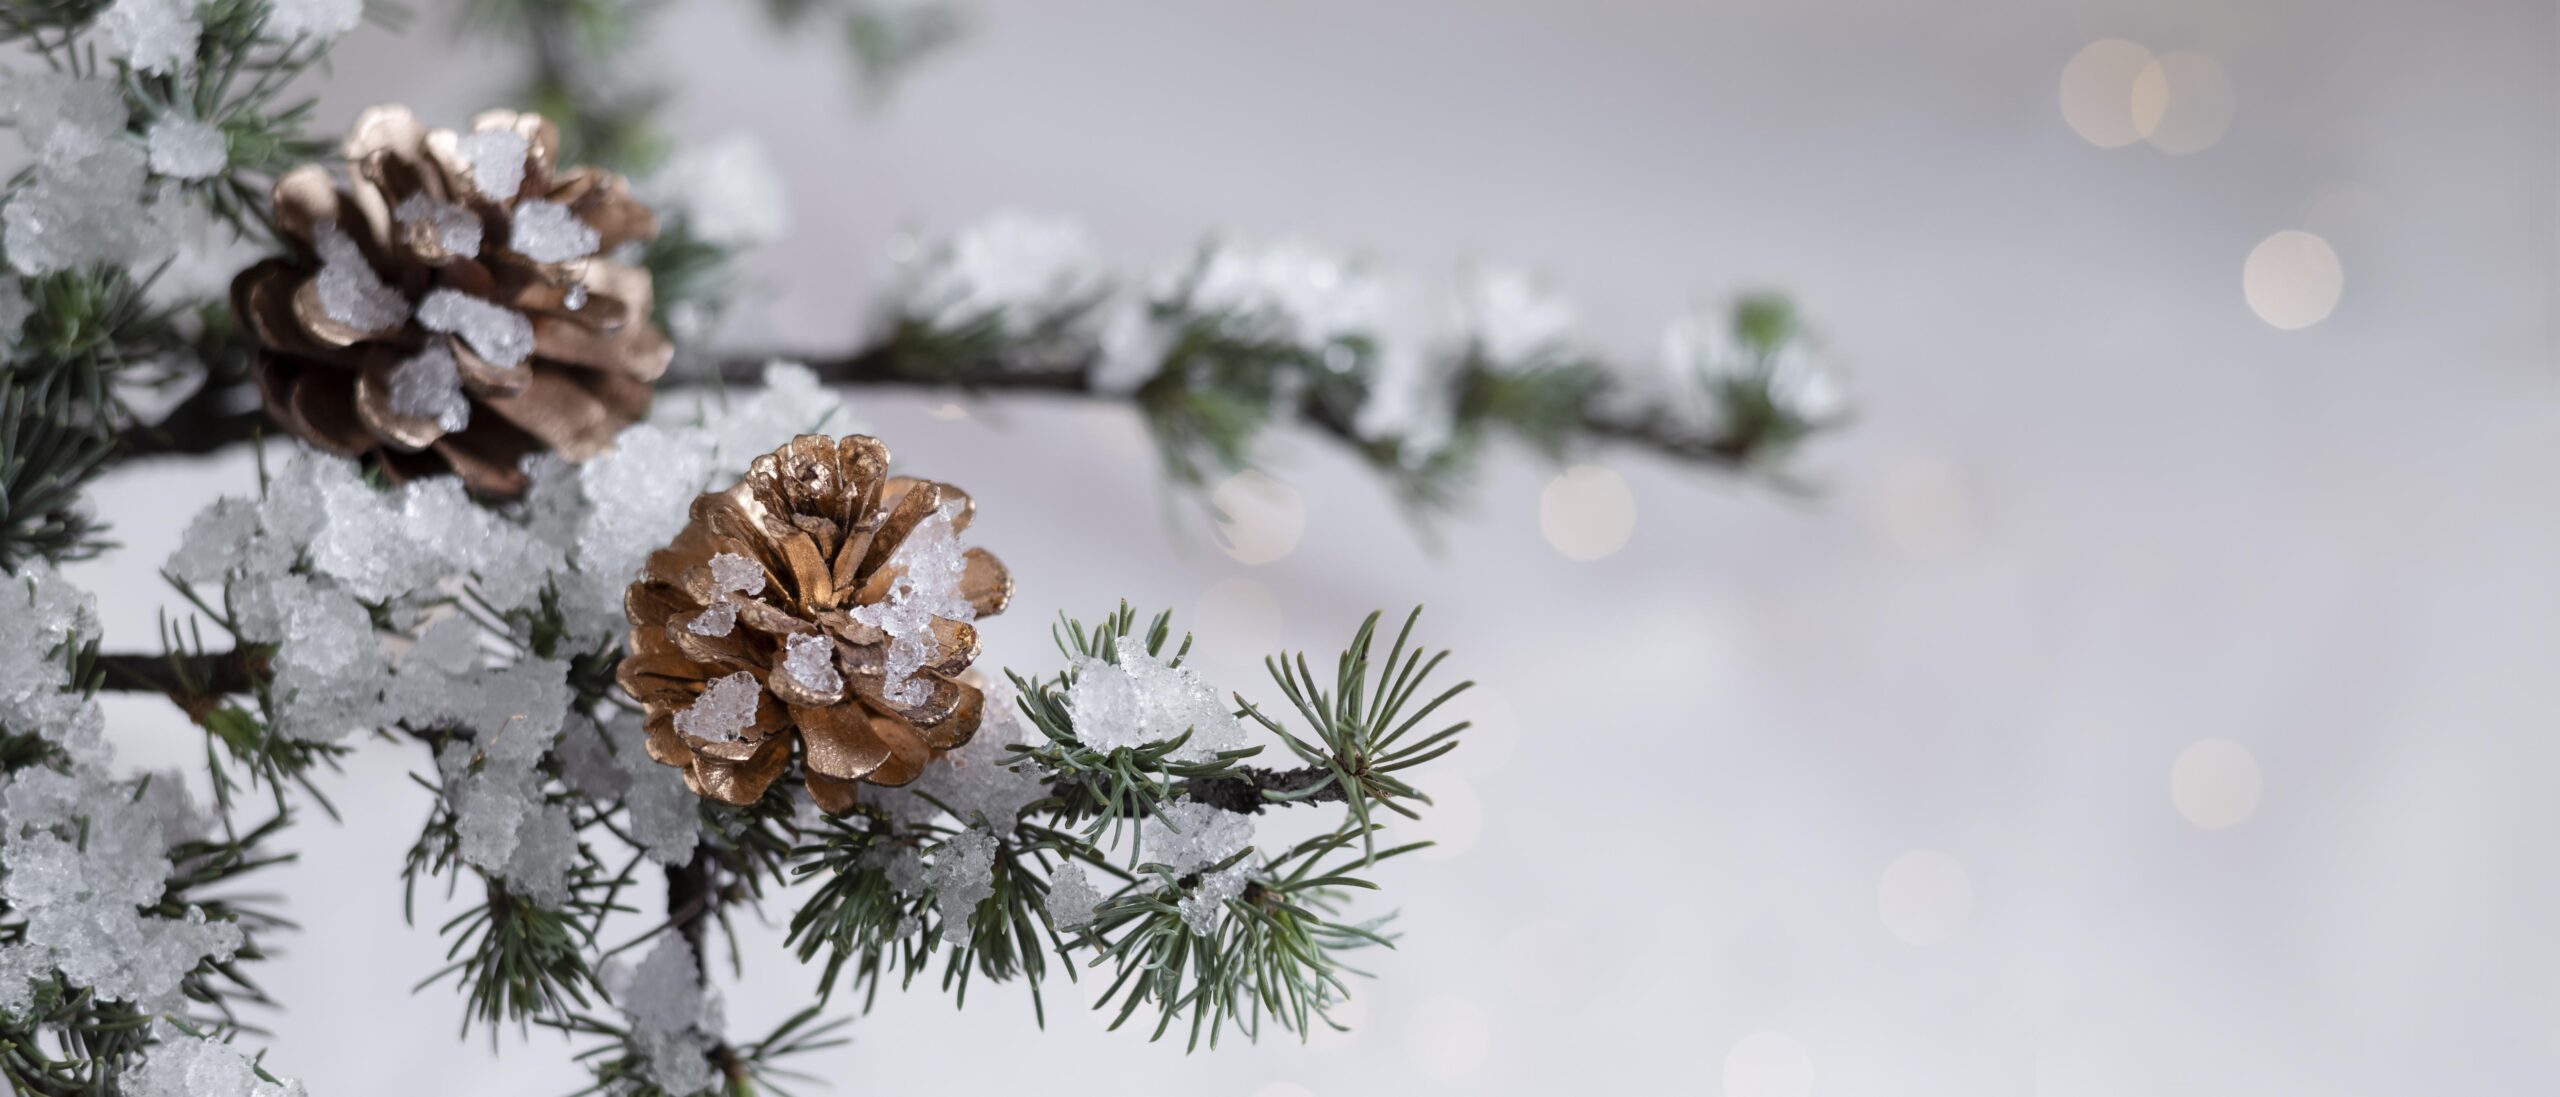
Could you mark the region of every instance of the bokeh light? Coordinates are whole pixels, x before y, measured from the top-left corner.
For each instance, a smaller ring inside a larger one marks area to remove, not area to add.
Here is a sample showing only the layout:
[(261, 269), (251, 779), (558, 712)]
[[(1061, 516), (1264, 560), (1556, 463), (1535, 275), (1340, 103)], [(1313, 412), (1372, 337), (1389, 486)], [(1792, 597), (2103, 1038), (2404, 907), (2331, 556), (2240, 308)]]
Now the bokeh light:
[(1723, 1097), (1810, 1097), (1813, 1091), (1813, 1063), (1804, 1046), (1783, 1033), (1763, 1030), (1747, 1035), (1727, 1051), (1722, 1063)]
[(1972, 539), (1975, 525), (1974, 508), (1963, 476), (1951, 462), (1932, 457), (1913, 457), (1899, 461), (1885, 471), (1876, 491), (1874, 517), (1880, 537), (1892, 548), (1915, 559), (1936, 559), (1958, 551)]
[(1636, 517), (1636, 503), (1631, 489), (1615, 471), (1601, 466), (1581, 465), (1570, 467), (1547, 484), (1540, 495), (1539, 519), (1541, 531), (1550, 545), (1569, 559), (1586, 562), (1604, 558), (1621, 550), (1630, 540)]
[(1227, 478), (1212, 491), (1211, 502), (1219, 514), (1218, 530), (1220, 547), (1241, 564), (1258, 565), (1272, 563), (1288, 555), (1297, 546), (1307, 522), (1304, 499), (1296, 489), (1250, 469)]
[(2253, 248), (2244, 263), (2243, 291), (2250, 309), (2262, 320), (2278, 329), (2293, 330), (2316, 324), (2331, 315), (2343, 291), (2343, 272), (2338, 256), (2323, 237), (2299, 230), (2283, 230), (2270, 235)]
[(2156, 62), (2151, 52), (2138, 44), (2120, 39), (2101, 39), (2083, 48), (2064, 66), (2060, 87), (2061, 106), (2066, 120), (2077, 135), (2102, 148), (2124, 147), (2146, 136), (2134, 107), (2135, 82)]
[(2261, 798), (2262, 780), (2257, 760), (2244, 745), (2227, 739), (2202, 739), (2188, 746), (2177, 756), (2170, 773), (2170, 798), (2179, 815), (2201, 829), (2216, 830), (2238, 825), (2253, 815)]
[(1470, 999), (1453, 995), (1443, 995), (1424, 1002), (1411, 1017), (1407, 1049), (1417, 1067), (1428, 1077), (1444, 1081), (1464, 1078), (1480, 1070), (1492, 1045), (1492, 1029), (1482, 1007)]
[(2228, 129), (2236, 108), (2232, 87), (2222, 67), (2209, 56), (2191, 52), (2170, 52), (2154, 59), (2137, 74), (2130, 89), (2131, 108), (2137, 130), (2155, 148), (2175, 156), (2197, 153), (2217, 143)]
[(1912, 850), (1895, 859), (1882, 874), (1878, 886), (1879, 915), (1889, 934), (1906, 943), (1923, 947), (1943, 943), (1959, 935), (1969, 922), (1976, 898), (1968, 872), (1956, 858), (1939, 850)]

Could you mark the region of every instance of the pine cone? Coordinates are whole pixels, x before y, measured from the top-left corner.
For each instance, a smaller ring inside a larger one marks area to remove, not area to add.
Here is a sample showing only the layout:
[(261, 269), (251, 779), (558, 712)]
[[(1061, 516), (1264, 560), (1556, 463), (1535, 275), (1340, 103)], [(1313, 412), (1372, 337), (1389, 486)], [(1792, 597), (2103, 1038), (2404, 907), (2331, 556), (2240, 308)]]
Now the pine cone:
[(326, 450), (367, 458), (397, 480), (452, 469), (478, 494), (508, 498), (525, 489), (521, 458), (547, 449), (579, 461), (607, 449), (618, 430), (642, 416), (673, 349), (651, 320), (651, 278), (645, 270), (604, 257), (626, 243), (654, 239), (657, 221), (617, 174), (586, 167), (556, 171), (557, 129), (537, 115), (493, 111), (475, 118), (471, 134), (427, 130), (402, 106), (367, 110), (345, 140), (348, 179), (343, 186), (322, 164), (303, 165), (278, 179), (273, 196), (276, 228), (293, 253), (252, 266), (233, 281), (233, 308), (261, 345), (255, 372), (270, 416), (290, 432)]
[(957, 543), (973, 512), (969, 496), (946, 484), (887, 475), (889, 451), (874, 438), (810, 436), (755, 460), (740, 485), (696, 497), (689, 522), (670, 546), (653, 554), (625, 596), (632, 634), (616, 680), (647, 709), (647, 751), (659, 763), (683, 767), (687, 784), (699, 795), (741, 806), (754, 803), (790, 766), (796, 739), (807, 790), (820, 808), (838, 816), (853, 809), (857, 783), (899, 786), (915, 779), (934, 755), (965, 743), (979, 726), (985, 697), (977, 687), (957, 680), (979, 653), (973, 619), (1001, 612), (1011, 598), (1011, 577), (995, 556)]

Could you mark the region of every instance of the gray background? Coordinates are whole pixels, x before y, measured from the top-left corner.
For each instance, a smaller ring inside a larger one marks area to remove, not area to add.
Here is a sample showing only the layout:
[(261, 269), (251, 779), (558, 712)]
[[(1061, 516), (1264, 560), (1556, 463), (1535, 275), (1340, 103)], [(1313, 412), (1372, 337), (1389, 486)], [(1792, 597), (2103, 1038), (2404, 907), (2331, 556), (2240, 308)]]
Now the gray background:
[[(1003, 203), (1082, 216), (1117, 258), (1153, 262), (1218, 226), (1315, 235), (1433, 277), (1477, 257), (1523, 262), (1557, 277), (1619, 358), (1649, 360), (1658, 326), (1687, 301), (1764, 283), (1795, 291), (1853, 374), (1862, 421), (1805, 463), (1825, 489), (1807, 502), (1609, 452), (1638, 499), (1633, 541), (1599, 564), (1568, 562), (1540, 538), (1536, 501), (1551, 470), (1506, 454), (1435, 555), (1346, 459), (1312, 440), (1281, 439), (1272, 456), (1308, 505), (1303, 540), (1275, 564), (1235, 563), (1161, 490), (1125, 413), (1016, 401), (935, 417), (940, 398), (857, 393), (857, 411), (913, 468), (967, 485), (1022, 594), (990, 631), (990, 663), (1045, 668), (1047, 615), (1132, 599), (1202, 620), (1213, 674), (1268, 697), (1249, 668), (1267, 638), (1329, 651), (1368, 608), (1428, 601), (1427, 629), (1486, 690), (1483, 735), (1433, 782), (1449, 854), (1382, 872), (1408, 937), (1361, 990), (1353, 1034), (1191, 1055), (1101, 1027), (1060, 983), (1044, 1035), (1020, 992), (891, 994), (814, 1068), (840, 1093), (1800, 1093), (1778, 1049), (1801, 1048), (1815, 1094), (2522, 1093), (2560, 1085), (2553, 713), (2560, 710), (2560, 514), (2553, 510), (2554, 11), (2548, 3), (1485, 3), (1021, 3), (982, 4), (976, 34), (866, 115), (832, 40), (775, 41), (746, 3), (678, 3), (643, 47), (647, 75), (681, 81), (671, 123), (687, 139), (753, 133), (787, 175), (793, 233), (760, 257), (756, 343), (850, 344), (900, 226), (950, 228)], [(324, 1094), (553, 1093), (578, 1085), (558, 1038), (456, 1042), (457, 999), (408, 987), (442, 962), (433, 913), (403, 928), (396, 866), (424, 811), (415, 748), (371, 743), (330, 786), (346, 818), (296, 830), (302, 862), (271, 877), (304, 927), (260, 975), (281, 1000), (271, 1062)], [(2066, 126), (2055, 89), (2065, 62), (2101, 36), (2211, 54), (2229, 74), (2237, 109), (2227, 137), (2197, 156), (2091, 147)], [(123, 646), (146, 644), (164, 596), (149, 573), (204, 498), (248, 488), (245, 461), (131, 467), (100, 498), (131, 552), (82, 569)], [(448, 53), (431, 3), (409, 41), (365, 30), (340, 49), (323, 121), (390, 99), (453, 122), (500, 94), (510, 58)], [(2341, 255), (2347, 289), (2326, 323), (2278, 332), (2243, 304), (2240, 265), (2254, 242), (2285, 227), (2322, 232)], [(2170, 799), (2172, 762), (2208, 737), (2244, 745), (2264, 779), (2253, 815), (2226, 830), (2192, 826)], [(1889, 931), (1888, 865), (1917, 849), (1960, 863), (1974, 901), (1944, 942), (1919, 947)], [(743, 980), (725, 980), (733, 1033), (752, 1036), (805, 1001), (813, 976), (751, 926)], [(145, 703), (117, 703), (113, 728), (128, 762), (196, 765), (202, 742)], [(1269, 592), (1277, 620), (1233, 595), (1241, 578)]]

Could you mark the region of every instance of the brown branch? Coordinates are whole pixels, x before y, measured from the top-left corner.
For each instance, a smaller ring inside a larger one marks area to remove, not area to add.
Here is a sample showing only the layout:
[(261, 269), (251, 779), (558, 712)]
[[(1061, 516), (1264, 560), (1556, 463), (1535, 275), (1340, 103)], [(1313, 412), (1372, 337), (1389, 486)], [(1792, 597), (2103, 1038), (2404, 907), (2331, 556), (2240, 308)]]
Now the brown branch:
[[(835, 355), (745, 354), (710, 363), (699, 377), (671, 377), (658, 385), (663, 390), (681, 390), (713, 384), (751, 384), (760, 379), (767, 363), (777, 359), (798, 360), (828, 385), (952, 390), (971, 395), (1041, 393), (1101, 400), (1127, 400), (1129, 396), (1094, 389), (1089, 365), (1071, 364), (1055, 369), (1023, 369), (999, 360), (975, 360), (955, 366), (905, 355), (893, 341)], [(121, 441), (125, 456), (198, 455), (214, 453), (255, 438), (266, 428), (262, 413), (221, 411), (235, 390), (226, 389), (185, 405), (160, 423), (127, 432)], [(1681, 436), (1654, 424), (1586, 409), (1580, 431), (1588, 437), (1693, 463), (1732, 467), (1748, 460), (1755, 446), (1750, 440), (1706, 440)], [(1374, 444), (1359, 435), (1349, 418), (1334, 408), (1311, 401), (1300, 408), (1300, 422), (1364, 453)]]
[[(1276, 770), (1240, 766), (1232, 777), (1186, 781), (1184, 787), (1190, 799), (1233, 813), (1254, 814), (1273, 804), (1343, 802), (1346, 793), (1340, 782), (1326, 783), (1333, 775), (1328, 768), (1314, 765), (1287, 770)], [(1318, 790), (1301, 798), (1279, 801), (1265, 799), (1264, 792), (1299, 793), (1309, 789)]]
[(149, 655), (134, 653), (112, 653), (99, 655), (96, 663), (103, 676), (100, 688), (107, 691), (162, 693), (170, 698), (198, 722), (226, 696), (253, 692), (270, 678), (269, 653), (263, 648), (254, 647), (217, 653)]

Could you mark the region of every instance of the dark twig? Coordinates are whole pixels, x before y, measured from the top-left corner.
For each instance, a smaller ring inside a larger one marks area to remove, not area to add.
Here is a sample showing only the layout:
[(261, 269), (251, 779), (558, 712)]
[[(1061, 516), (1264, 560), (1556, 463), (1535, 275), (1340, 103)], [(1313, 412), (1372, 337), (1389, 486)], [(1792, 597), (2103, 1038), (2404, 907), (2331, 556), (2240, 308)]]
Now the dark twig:
[[(678, 390), (710, 384), (753, 383), (761, 377), (766, 364), (778, 358), (802, 362), (830, 385), (951, 390), (970, 395), (1029, 393), (1073, 396), (1099, 400), (1128, 400), (1128, 396), (1095, 390), (1087, 366), (1029, 370), (993, 359), (954, 364), (907, 355), (896, 343), (883, 343), (847, 354), (816, 356), (781, 354), (740, 355), (711, 364), (700, 377), (662, 380), (661, 390)], [(125, 432), (122, 452), (130, 456), (210, 454), (253, 439), (264, 427), (260, 413), (218, 413), (184, 406), (165, 421)], [(1584, 436), (1652, 452), (1687, 462), (1730, 468), (1747, 461), (1754, 447), (1750, 442), (1704, 441), (1659, 426), (1585, 408), (1580, 425)], [(1333, 408), (1311, 400), (1300, 407), (1299, 421), (1344, 444), (1365, 450), (1371, 443), (1359, 436), (1348, 416)]]

